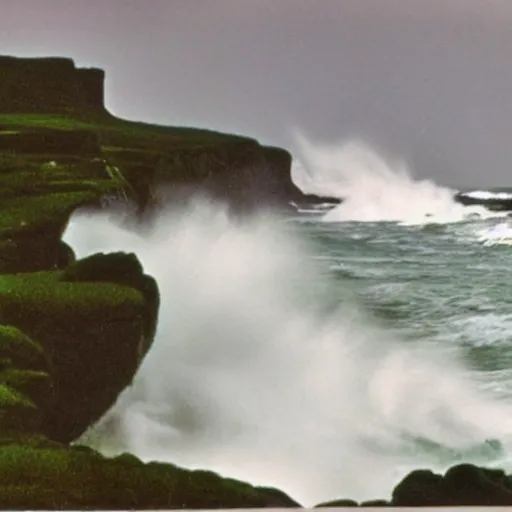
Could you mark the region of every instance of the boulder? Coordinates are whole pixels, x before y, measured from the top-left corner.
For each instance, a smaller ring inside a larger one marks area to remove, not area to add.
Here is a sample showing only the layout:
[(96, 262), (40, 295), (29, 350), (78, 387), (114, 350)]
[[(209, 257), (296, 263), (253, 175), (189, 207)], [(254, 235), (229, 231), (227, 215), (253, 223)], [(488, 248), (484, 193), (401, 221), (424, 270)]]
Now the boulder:
[(56, 400), (43, 408), (41, 433), (56, 441), (68, 442), (77, 438), (112, 406), (121, 392), (130, 384), (143, 358), (151, 346), (156, 328), (159, 304), (158, 288), (154, 279), (144, 274), (140, 264), (134, 255), (118, 253), (112, 255), (96, 255), (76, 262), (66, 271), (19, 274), (1, 276), (0, 298), (3, 320), (17, 326), (40, 344), (51, 363), (56, 390)]

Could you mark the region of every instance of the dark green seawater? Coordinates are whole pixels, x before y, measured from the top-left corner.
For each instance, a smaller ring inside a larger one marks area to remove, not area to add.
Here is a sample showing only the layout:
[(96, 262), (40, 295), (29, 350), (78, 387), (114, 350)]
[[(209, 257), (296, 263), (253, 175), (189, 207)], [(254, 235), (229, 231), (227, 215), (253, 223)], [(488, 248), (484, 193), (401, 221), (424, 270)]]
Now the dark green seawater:
[(493, 226), (503, 221), (498, 219), (442, 224), (426, 224), (409, 226), (391, 222), (361, 222), (325, 223), (317, 216), (295, 218), (294, 222), (301, 233), (314, 241), (318, 259), (324, 263), (341, 286), (350, 288), (369, 312), (384, 325), (399, 331), (411, 342), (422, 341), (457, 350), (476, 377), (492, 372), (493, 380), (487, 384), (509, 398), (512, 390), (512, 245), (505, 244), (485, 245), (481, 240)]

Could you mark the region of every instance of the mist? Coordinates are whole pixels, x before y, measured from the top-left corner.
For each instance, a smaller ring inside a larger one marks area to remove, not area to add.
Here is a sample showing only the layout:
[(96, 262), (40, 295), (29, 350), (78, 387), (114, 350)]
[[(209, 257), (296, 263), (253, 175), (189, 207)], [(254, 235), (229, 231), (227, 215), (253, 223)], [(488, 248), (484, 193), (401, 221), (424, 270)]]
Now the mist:
[(163, 460), (191, 468), (211, 469), (224, 475), (258, 484), (278, 487), (307, 506), (339, 496), (360, 500), (390, 497), (391, 490), (406, 473), (421, 466), (442, 470), (462, 456), (473, 462), (491, 462), (497, 455), (485, 444), (489, 438), (510, 441), (511, 406), (486, 393), (471, 381), (460, 354), (451, 347), (428, 343), (406, 343), (396, 331), (377, 322), (348, 284), (335, 281), (316, 257), (312, 242), (269, 215), (259, 215), (241, 222), (232, 220), (222, 205), (198, 199), (185, 209), (160, 212), (153, 229), (138, 234), (111, 215), (75, 213), (64, 237), (81, 258), (96, 251), (134, 250), (146, 270), (158, 280), (161, 296), (161, 311), (156, 338), (131, 387), (125, 391), (111, 411), (82, 440), (109, 455), (127, 450), (145, 460)]

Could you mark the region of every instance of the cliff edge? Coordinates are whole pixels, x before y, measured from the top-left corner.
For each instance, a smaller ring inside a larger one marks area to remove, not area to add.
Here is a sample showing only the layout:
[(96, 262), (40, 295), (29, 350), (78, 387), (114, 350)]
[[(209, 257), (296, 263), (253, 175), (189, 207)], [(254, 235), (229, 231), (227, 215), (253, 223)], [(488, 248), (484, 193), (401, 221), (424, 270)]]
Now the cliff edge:
[(264, 206), (282, 206), (303, 196), (291, 181), (291, 156), (285, 149), (265, 147), (252, 138), (191, 128), (161, 126), (123, 120), (111, 115), (105, 108), (104, 101), (105, 74), (102, 69), (78, 69), (71, 59), (57, 57), (51, 58), (20, 58), (0, 56), (0, 151), (26, 155), (36, 160), (38, 154), (62, 162), (70, 158), (93, 154), (122, 176), (129, 185), (131, 199), (135, 200), (141, 212), (158, 200), (171, 194), (175, 200), (180, 200), (192, 190), (204, 192), (228, 203), (238, 211)]

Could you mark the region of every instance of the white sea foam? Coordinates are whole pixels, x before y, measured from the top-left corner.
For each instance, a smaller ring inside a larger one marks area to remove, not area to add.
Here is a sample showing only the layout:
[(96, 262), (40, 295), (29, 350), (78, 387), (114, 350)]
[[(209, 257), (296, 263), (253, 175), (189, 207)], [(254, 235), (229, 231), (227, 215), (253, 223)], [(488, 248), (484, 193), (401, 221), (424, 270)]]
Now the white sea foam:
[(106, 215), (75, 214), (64, 236), (80, 257), (99, 251), (127, 250), (136, 252), (146, 271), (157, 278), (162, 297), (157, 337), (134, 382), (112, 410), (86, 438), (107, 453), (128, 449), (144, 459), (160, 459), (195, 468), (209, 468), (221, 474), (283, 489), (306, 506), (339, 496), (359, 499), (388, 498), (395, 483), (412, 468), (448, 466), (461, 453), (472, 453), (475, 460), (493, 455), (471, 452), (489, 438), (505, 439), (512, 431), (512, 409), (477, 390), (454, 355), (404, 343), (374, 322), (345, 290), (334, 287), (314, 261), (310, 248), (268, 217), (233, 222), (217, 205), (201, 203), (181, 213), (162, 212), (153, 230), (141, 235), (123, 228)]
[(500, 200), (512, 200), (512, 193), (504, 192), (495, 192), (483, 190), (474, 190), (476, 191), (466, 192), (463, 195), (476, 199), (485, 200), (493, 200), (491, 199)]
[(425, 179), (421, 180), (415, 179), (404, 162), (388, 160), (361, 141), (354, 140), (332, 145), (314, 143), (299, 133), (296, 137), (296, 148), (292, 174), (294, 182), (305, 193), (342, 198), (343, 202), (325, 214), (324, 220), (330, 222), (355, 221), (369, 222), (384, 221), (394, 221), (406, 224), (445, 223), (462, 221), (477, 217), (482, 219), (505, 215), (501, 213), (492, 212), (480, 206), (464, 206), (453, 199), (457, 191), (437, 184), (431, 180)]

